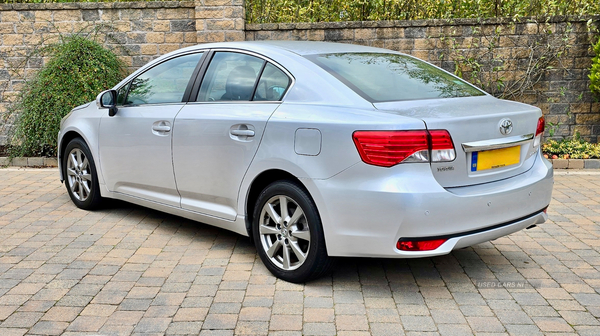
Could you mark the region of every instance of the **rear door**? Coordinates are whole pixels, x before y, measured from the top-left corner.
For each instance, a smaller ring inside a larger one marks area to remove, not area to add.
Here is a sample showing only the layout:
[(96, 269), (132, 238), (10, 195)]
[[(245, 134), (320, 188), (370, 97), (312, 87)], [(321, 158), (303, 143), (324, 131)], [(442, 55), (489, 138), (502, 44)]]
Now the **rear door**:
[(175, 176), (181, 199), (182, 208), (233, 221), (237, 214), (237, 199), (241, 182), (259, 146), (268, 119), (277, 108), (291, 81), (290, 76), (282, 69), (257, 55), (224, 50), (213, 52), (209, 63), (203, 71), (203, 76), (195, 101), (186, 105), (175, 118), (173, 141), (173, 157)]

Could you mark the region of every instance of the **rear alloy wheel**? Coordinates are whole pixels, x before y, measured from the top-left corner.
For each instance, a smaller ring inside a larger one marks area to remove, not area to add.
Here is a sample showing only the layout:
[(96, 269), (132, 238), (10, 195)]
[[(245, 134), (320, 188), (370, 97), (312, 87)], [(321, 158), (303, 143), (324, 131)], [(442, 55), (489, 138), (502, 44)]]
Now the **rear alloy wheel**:
[(321, 222), (315, 205), (304, 189), (291, 182), (285, 181), (278, 181), (268, 186), (260, 195), (257, 202), (253, 219), (253, 236), (258, 253), (266, 267), (276, 276), (284, 280), (297, 283), (304, 282), (322, 275), (331, 267), (331, 259), (327, 256)]
[(95, 209), (99, 206), (101, 199), (95, 166), (89, 149), (86, 143), (80, 138), (75, 138), (68, 143), (65, 150), (66, 155), (63, 156), (63, 161), (65, 184), (70, 197), (75, 205), (80, 208), (87, 210)]

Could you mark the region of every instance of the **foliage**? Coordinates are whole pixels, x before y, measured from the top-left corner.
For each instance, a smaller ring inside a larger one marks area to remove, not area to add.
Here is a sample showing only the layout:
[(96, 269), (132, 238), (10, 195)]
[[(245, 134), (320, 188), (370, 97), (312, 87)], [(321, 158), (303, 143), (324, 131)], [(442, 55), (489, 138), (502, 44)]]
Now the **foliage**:
[(124, 76), (124, 64), (114, 53), (95, 41), (89, 35), (76, 34), (69, 36), (61, 36), (58, 42), (49, 45), (38, 50), (36, 54), (49, 58), (45, 66), (30, 80), (26, 81), (14, 104), (10, 108), (10, 114), (16, 116), (15, 130), (12, 140), (12, 156), (18, 155), (23, 156), (56, 155), (57, 137), (61, 119), (73, 108), (86, 102), (93, 101), (98, 93), (115, 85)]
[(589, 77), (590, 79), (590, 89), (594, 94), (600, 95), (600, 37), (594, 46), (593, 44), (593, 48), (595, 56), (592, 60), (592, 65)]
[(3, 3), (55, 3), (76, 2), (123, 2), (146, 1), (164, 1), (162, 0), (0, 0), (0, 4)]
[(600, 158), (600, 144), (594, 144), (587, 142), (580, 138), (579, 134), (576, 134), (573, 138), (569, 139), (555, 140), (549, 139), (542, 147), (542, 151), (548, 158), (561, 159), (596, 159)]
[(303, 22), (342, 21), (393, 20), (457, 18), (524, 17), (566, 15), (591, 15), (600, 13), (600, 2), (595, 0), (486, 0), (338, 0), (246, 0), (247, 23)]
[[(533, 26), (538, 33), (532, 38), (527, 38), (517, 34), (507, 33), (515, 30), (516, 21), (506, 25), (479, 25), (472, 28), (472, 36), (468, 38), (455, 38), (456, 32), (452, 30), (449, 35), (442, 35), (440, 39), (442, 45), (438, 47), (440, 60), (446, 68), (452, 67), (455, 74), (499, 98), (508, 99), (517, 99), (526, 94), (546, 94), (536, 90), (536, 86), (549, 71), (558, 69), (566, 71), (569, 70), (560, 63), (571, 47), (570, 38), (572, 31), (571, 23), (567, 23), (561, 31), (553, 31), (550, 23), (530, 20), (527, 26)], [(508, 48), (515, 50), (512, 54), (505, 53)]]

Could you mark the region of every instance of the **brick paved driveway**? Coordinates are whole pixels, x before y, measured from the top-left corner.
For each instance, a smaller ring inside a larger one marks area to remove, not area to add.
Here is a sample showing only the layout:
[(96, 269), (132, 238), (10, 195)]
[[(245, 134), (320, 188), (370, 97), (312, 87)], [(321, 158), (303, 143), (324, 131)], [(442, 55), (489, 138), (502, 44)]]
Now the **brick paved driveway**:
[[(286, 283), (271, 276), (261, 263), (248, 239), (222, 230), (132, 205), (119, 203), (105, 210), (94, 212), (79, 211), (71, 203), (55, 170), (1, 170), (0, 177), (0, 335), (47, 334), (200, 334), (205, 335), (257, 334), (356, 335), (397, 335), (427, 332), (452, 335), (493, 333), (530, 335), (555, 333), (599, 335), (600, 299), (600, 172), (558, 173), (549, 222), (540, 227), (459, 251), (447, 256), (427, 259), (395, 260), (346, 258), (341, 261), (332, 276), (304, 285)], [(497, 288), (498, 282), (513, 287)]]

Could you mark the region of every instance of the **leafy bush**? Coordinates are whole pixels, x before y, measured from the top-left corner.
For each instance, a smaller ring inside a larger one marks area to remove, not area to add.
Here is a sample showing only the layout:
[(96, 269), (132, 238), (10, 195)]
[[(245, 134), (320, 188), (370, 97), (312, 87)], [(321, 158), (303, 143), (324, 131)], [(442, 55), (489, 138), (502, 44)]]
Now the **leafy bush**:
[(590, 88), (593, 93), (600, 95), (600, 37), (593, 47), (596, 56), (592, 60), (592, 64), (591, 71), (589, 76), (590, 80)]
[(59, 130), (61, 119), (73, 108), (86, 102), (93, 101), (98, 93), (115, 85), (123, 77), (125, 68), (122, 62), (115, 54), (87, 36), (78, 34), (69, 36), (62, 36), (58, 42), (43, 48), (38, 52), (42, 55), (49, 57), (49, 61), (32, 79), (25, 82), (24, 86), (10, 112), (16, 115), (15, 131), (12, 141), (12, 149), (11, 156), (55, 156), (57, 151), (57, 134)]
[(600, 2), (596, 0), (554, 0), (550, 1), (538, 0), (382, 0), (246, 0), (247, 23), (297, 22), (342, 21), (392, 20), (455, 18), (486, 18), (495, 17), (577, 15), (591, 15), (600, 13)]
[(573, 138), (560, 140), (548, 140), (542, 147), (542, 151), (548, 158), (559, 159), (589, 159), (593, 158), (595, 159), (600, 158), (600, 144), (593, 144), (582, 140), (577, 133)]

